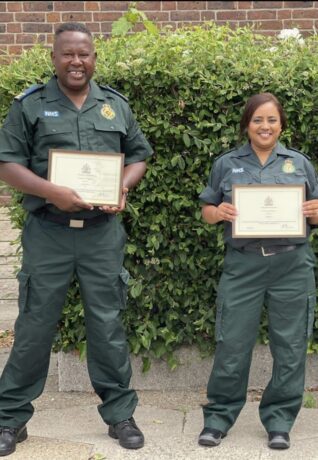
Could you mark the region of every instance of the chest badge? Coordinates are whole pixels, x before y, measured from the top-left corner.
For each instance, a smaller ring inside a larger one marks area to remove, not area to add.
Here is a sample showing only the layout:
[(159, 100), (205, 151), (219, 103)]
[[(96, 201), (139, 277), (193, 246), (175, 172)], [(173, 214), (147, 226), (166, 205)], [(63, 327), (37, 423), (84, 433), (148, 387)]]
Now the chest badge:
[(102, 108), (101, 109), (101, 113), (103, 117), (109, 120), (112, 120), (116, 115), (113, 109), (112, 108), (109, 104), (103, 104)]
[(292, 159), (286, 159), (282, 167), (282, 171), (285, 173), (291, 173), (295, 172), (295, 167)]

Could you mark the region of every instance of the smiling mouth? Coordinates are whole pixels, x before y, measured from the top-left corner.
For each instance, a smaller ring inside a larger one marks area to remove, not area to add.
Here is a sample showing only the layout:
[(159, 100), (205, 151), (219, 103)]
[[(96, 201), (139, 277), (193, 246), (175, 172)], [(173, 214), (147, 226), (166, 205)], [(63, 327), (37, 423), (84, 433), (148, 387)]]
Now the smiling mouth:
[(67, 72), (73, 76), (73, 77), (80, 78), (84, 76), (84, 71), (78, 71), (72, 70)]

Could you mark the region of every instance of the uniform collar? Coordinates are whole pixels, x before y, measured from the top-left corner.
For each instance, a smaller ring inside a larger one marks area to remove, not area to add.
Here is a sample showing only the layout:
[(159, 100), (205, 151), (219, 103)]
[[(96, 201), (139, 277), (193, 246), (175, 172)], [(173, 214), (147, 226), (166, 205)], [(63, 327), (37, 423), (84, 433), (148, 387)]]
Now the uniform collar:
[[(250, 144), (251, 143), (246, 143), (238, 149), (233, 152), (232, 156), (239, 158), (253, 155), (254, 157), (255, 153)], [(278, 141), (277, 143), (273, 150), (271, 155), (276, 155), (290, 157), (295, 157), (295, 153), (294, 152), (289, 150), (280, 143)]]
[[(63, 97), (67, 97), (60, 89), (57, 82), (57, 77), (53, 76), (48, 82), (46, 86), (46, 98), (48, 102), (51, 102), (59, 99)], [(99, 86), (92, 80), (90, 80), (90, 91), (88, 95), (88, 99), (105, 100), (105, 94)]]

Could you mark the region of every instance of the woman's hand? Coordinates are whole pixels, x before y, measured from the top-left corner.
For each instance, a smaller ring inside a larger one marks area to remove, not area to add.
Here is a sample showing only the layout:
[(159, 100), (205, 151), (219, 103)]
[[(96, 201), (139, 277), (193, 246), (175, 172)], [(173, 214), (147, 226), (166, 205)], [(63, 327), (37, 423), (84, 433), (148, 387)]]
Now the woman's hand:
[(216, 209), (216, 214), (220, 222), (221, 220), (226, 221), (233, 222), (238, 214), (237, 210), (236, 209), (232, 204), (224, 202), (222, 202)]
[(312, 199), (314, 200), (305, 201), (303, 204), (303, 214), (308, 218), (313, 218), (317, 217), (318, 219), (318, 199)]

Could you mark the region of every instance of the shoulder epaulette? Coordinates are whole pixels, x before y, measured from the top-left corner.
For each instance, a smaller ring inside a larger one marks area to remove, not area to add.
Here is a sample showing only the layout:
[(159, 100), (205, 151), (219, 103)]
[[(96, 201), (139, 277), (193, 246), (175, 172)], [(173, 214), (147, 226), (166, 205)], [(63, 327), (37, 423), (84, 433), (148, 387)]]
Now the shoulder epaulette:
[(226, 155), (238, 149), (234, 148), (232, 148), (220, 154), (215, 157), (214, 156), (214, 161), (215, 161), (224, 156), (225, 155)]
[(291, 150), (296, 152), (304, 156), (306, 159), (311, 160), (311, 158), (306, 154), (299, 150), (294, 148), (288, 147), (287, 150)]
[(128, 102), (128, 98), (122, 94), (111, 87), (107, 85), (106, 86), (102, 85), (98, 85), (102, 88), (105, 89), (110, 92), (114, 94), (115, 94), (121, 98), (126, 102)]
[(26, 97), (42, 88), (45, 85), (43, 84), (34, 84), (15, 97), (14, 99), (21, 101)]

